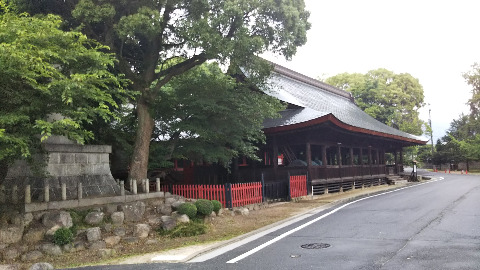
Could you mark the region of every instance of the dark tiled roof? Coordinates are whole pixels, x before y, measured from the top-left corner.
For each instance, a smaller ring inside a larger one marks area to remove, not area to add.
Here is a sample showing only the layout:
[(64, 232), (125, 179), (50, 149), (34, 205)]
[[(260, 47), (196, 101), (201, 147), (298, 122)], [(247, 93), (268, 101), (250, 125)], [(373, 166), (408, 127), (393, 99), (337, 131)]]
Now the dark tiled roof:
[(297, 109), (288, 109), (281, 112), (281, 118), (275, 119), (269, 119), (264, 122), (264, 129), (281, 127), (308, 122), (330, 114), (344, 124), (380, 135), (383, 134), (392, 135), (396, 138), (426, 143), (427, 139), (409, 134), (388, 126), (378, 121), (367, 114), (354, 104), (351, 94), (345, 91), (277, 65), (275, 67), (269, 82), (272, 89), (268, 94), (273, 96), (282, 101), (302, 107)]

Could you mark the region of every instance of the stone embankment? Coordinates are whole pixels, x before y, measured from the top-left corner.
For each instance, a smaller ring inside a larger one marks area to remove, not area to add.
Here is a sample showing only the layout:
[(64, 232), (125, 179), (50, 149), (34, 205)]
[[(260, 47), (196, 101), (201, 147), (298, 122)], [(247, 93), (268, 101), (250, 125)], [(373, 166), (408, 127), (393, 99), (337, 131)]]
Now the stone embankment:
[[(173, 229), (178, 223), (191, 222), (186, 215), (181, 215), (176, 212), (177, 208), (187, 200), (182, 197), (166, 193), (164, 198), (160, 198), (121, 204), (108, 204), (87, 209), (44, 211), (22, 214), (17, 212), (3, 213), (0, 218), (0, 267), (12, 267), (7, 269), (16, 269), (20, 267), (24, 268), (42, 260), (46, 255), (53, 256), (61, 256), (65, 253), (77, 252), (88, 249), (96, 251), (98, 256), (106, 258), (115, 254), (118, 247), (125, 243), (140, 243), (148, 245), (156, 242), (156, 231), (160, 228), (167, 230)], [(61, 246), (53, 244), (53, 235), (59, 228), (68, 228), (79, 225), (75, 223), (83, 224), (76, 229), (76, 234), (73, 242)], [(243, 208), (237, 208), (232, 211), (221, 209), (219, 215), (226, 214), (235, 215), (248, 215), (249, 210), (262, 208), (266, 205), (251, 205)], [(47, 269), (45, 265), (34, 264), (30, 269)], [(79, 212), (88, 213), (78, 222)], [(213, 211), (212, 215), (217, 215)]]

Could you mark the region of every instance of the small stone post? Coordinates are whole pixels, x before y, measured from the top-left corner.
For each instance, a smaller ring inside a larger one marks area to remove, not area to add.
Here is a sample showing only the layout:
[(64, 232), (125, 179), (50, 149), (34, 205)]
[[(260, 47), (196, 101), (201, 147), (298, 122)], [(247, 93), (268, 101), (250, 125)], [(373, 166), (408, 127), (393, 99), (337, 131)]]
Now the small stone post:
[(161, 191), (160, 180), (160, 178), (156, 178), (156, 191), (159, 192)]
[(125, 196), (125, 188), (124, 181), (120, 181), (119, 183), (120, 183), (121, 196)]
[(145, 193), (148, 193), (146, 194), (150, 193), (150, 186), (149, 179), (145, 179)]
[(0, 203), (5, 204), (6, 200), (5, 187), (4, 185), (0, 185)]
[(13, 204), (18, 204), (18, 186), (16, 185), (15, 184), (12, 188), (12, 200)]
[(49, 190), (49, 185), (46, 183), (44, 186), (44, 202), (48, 202), (50, 201)]
[(329, 193), (328, 189), (328, 185), (327, 184), (325, 185), (324, 194), (328, 194)]
[(77, 194), (78, 200), (81, 200), (83, 197), (83, 184), (80, 182), (79, 181), (77, 188)]
[(66, 199), (66, 183), (62, 183), (61, 186), (61, 191), (62, 201), (65, 201)]
[(31, 202), (31, 187), (30, 185), (26, 185), (25, 188), (25, 204), (30, 204)]
[(134, 178), (132, 181), (132, 191), (135, 196), (137, 193), (137, 182)]

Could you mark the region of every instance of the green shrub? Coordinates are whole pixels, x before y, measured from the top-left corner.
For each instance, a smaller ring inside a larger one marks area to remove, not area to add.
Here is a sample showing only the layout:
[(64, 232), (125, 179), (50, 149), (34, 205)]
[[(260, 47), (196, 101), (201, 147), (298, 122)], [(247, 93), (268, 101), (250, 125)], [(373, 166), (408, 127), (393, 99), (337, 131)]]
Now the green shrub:
[(197, 213), (201, 215), (207, 216), (211, 214), (213, 210), (213, 205), (211, 201), (204, 199), (200, 199), (195, 202), (195, 205), (197, 209)]
[(213, 205), (213, 211), (218, 214), (219, 210), (223, 207), (222, 206), (221, 202), (220, 202), (217, 200), (213, 200), (211, 201)]
[(169, 237), (173, 238), (182, 237), (196, 236), (198, 235), (205, 234), (207, 230), (207, 226), (205, 224), (197, 222), (190, 222), (188, 223), (183, 223), (178, 225), (172, 230), (168, 232)]
[(187, 202), (180, 205), (177, 210), (179, 214), (185, 214), (191, 219), (193, 219), (197, 214), (197, 206), (191, 203)]
[(53, 243), (60, 246), (68, 244), (72, 242), (73, 242), (74, 236), (72, 231), (68, 228), (63, 227), (61, 228), (60, 228), (56, 231), (55, 232), (53, 236)]

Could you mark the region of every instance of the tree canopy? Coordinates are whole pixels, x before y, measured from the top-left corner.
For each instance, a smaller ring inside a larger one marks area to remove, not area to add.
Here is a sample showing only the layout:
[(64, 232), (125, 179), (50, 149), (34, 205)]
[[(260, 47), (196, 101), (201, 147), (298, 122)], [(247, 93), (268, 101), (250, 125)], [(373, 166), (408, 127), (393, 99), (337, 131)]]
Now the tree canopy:
[[(108, 48), (78, 32), (60, 30), (61, 20), (58, 16), (50, 15), (34, 17), (13, 12), (6, 3), (0, 0), (0, 62), (2, 67), (0, 71), (0, 157), (1, 172), (5, 174), (5, 164), (22, 157), (28, 157), (39, 149), (41, 141), (54, 134), (66, 136), (80, 143), (92, 138), (93, 133), (89, 130), (85, 129), (85, 125), (98, 118), (106, 121), (116, 117), (115, 112), (118, 102), (125, 98), (128, 93), (123, 89), (127, 81), (110, 72), (114, 65), (115, 59), (113, 55), (105, 52)], [(48, 115), (60, 114), (65, 118), (47, 122)]]
[(472, 96), (467, 103), (470, 108), (470, 113), (467, 115), (462, 114), (458, 118), (452, 121), (446, 135), (437, 142), (436, 148), (436, 152), (434, 156), (434, 163), (439, 164), (454, 161), (454, 163), (463, 162), (467, 162), (467, 169), (469, 161), (480, 160), (480, 127), (479, 123), (480, 119), (480, 64), (474, 63), (471, 70), (463, 74), (465, 80), (472, 88)]
[(283, 107), (278, 100), (259, 91), (250, 89), (248, 84), (240, 83), (234, 78), (222, 72), (216, 63), (200, 65), (173, 79), (163, 88), (157, 99), (153, 118), (156, 119), (155, 138), (166, 143), (165, 148), (170, 150), (165, 157), (169, 159), (172, 155), (176, 158), (186, 158), (193, 161), (218, 162), (225, 164), (233, 157), (241, 155), (255, 158), (258, 143), (265, 141), (262, 130), (263, 119), (276, 117), (279, 110)]
[(343, 73), (326, 79), (326, 82), (341, 89), (351, 92), (358, 106), (367, 113), (379, 121), (383, 123), (398, 129), (412, 134), (419, 135), (423, 134), (423, 127), (425, 123), (419, 119), (419, 110), (424, 104), (424, 99), (423, 88), (417, 79), (407, 73), (396, 74), (386, 69), (372, 70), (365, 74), (355, 73)]
[[(272, 51), (290, 58), (295, 54), (296, 48), (306, 43), (306, 32), (310, 27), (308, 20), (309, 14), (305, 9), (304, 0), (277, 0), (271, 1), (249, 0), (164, 0), (160, 1), (92, 0), (65, 0), (52, 10), (39, 9), (34, 0), (18, 0), (25, 7), (34, 12), (58, 12), (69, 20), (69, 26), (79, 26), (83, 33), (110, 47), (119, 61), (118, 67), (133, 83), (132, 88), (140, 93), (135, 102), (135, 115), (137, 119), (135, 142), (130, 169), (130, 177), (137, 179), (146, 178), (150, 144), (153, 132), (156, 127), (152, 105), (164, 101), (159, 100), (162, 90), (172, 79), (209, 60), (216, 61), (228, 69), (228, 74), (234, 76), (242, 71), (247, 72), (251, 81), (264, 76), (265, 65), (256, 56), (266, 51)], [(174, 59), (176, 64), (171, 64)]]

